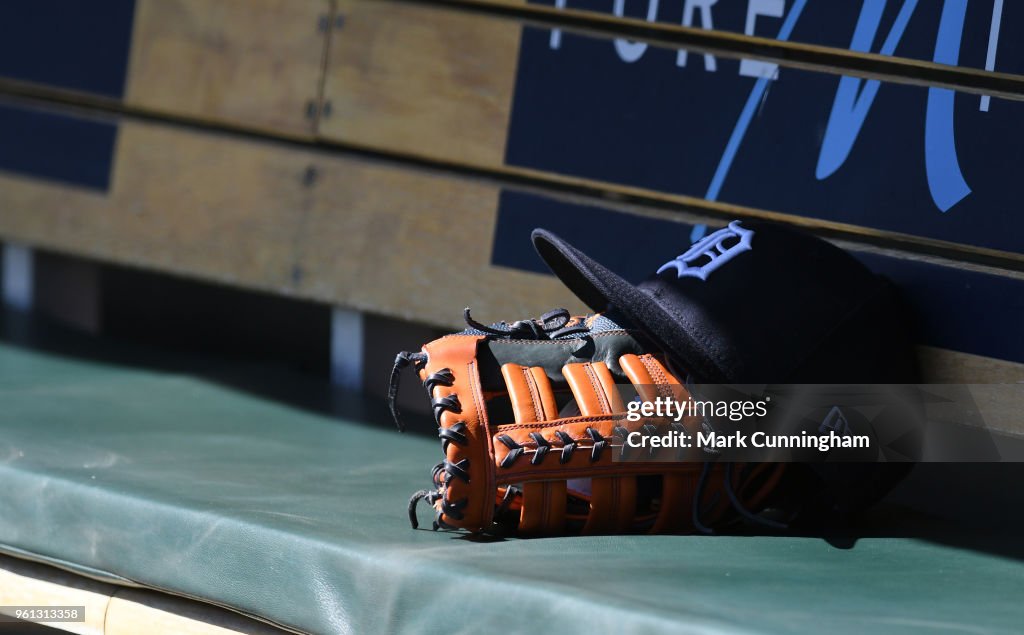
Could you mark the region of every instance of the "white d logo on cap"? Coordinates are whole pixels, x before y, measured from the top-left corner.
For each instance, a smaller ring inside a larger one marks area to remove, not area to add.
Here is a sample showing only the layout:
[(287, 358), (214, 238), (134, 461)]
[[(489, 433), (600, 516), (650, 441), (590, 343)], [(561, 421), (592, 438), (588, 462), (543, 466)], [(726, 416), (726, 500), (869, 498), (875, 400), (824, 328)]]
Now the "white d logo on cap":
[[(752, 250), (751, 244), (754, 231), (740, 227), (740, 221), (732, 221), (727, 227), (706, 236), (694, 244), (684, 253), (660, 267), (657, 271), (657, 275), (671, 268), (676, 268), (678, 278), (691, 277), (706, 280), (708, 275), (742, 252)], [(726, 248), (725, 242), (732, 238), (739, 239)]]

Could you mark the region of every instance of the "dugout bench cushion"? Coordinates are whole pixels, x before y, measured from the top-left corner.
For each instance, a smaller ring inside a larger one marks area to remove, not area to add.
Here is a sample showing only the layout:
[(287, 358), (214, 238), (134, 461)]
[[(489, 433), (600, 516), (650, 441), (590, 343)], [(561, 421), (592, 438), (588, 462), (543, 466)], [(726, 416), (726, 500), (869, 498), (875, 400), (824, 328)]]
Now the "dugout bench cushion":
[(841, 550), (818, 538), (601, 537), (479, 542), (448, 533), (409, 529), (405, 507), (410, 492), (420, 487), (437, 452), (437, 441), (296, 409), (189, 376), (71, 358), (0, 344), (0, 551), (47, 562), (117, 584), (135, 584), (220, 605), (302, 632), (366, 634), (408, 632), (597, 633), (921, 632), (939, 628), (1012, 633), (1020, 628), (1024, 565), (1012, 559), (907, 538), (869, 538)]

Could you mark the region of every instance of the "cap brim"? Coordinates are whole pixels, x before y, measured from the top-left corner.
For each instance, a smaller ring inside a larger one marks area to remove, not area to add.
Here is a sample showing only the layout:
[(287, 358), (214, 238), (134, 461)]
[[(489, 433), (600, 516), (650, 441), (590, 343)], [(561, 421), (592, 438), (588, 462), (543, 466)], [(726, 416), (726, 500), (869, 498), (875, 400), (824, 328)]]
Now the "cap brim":
[(689, 371), (694, 373), (704, 381), (722, 381), (724, 376), (680, 322), (681, 316), (672, 315), (649, 295), (546, 229), (536, 229), (531, 233), (534, 248), (554, 274), (589, 307), (596, 311), (606, 310), (610, 304), (635, 326), (642, 330), (660, 347)]

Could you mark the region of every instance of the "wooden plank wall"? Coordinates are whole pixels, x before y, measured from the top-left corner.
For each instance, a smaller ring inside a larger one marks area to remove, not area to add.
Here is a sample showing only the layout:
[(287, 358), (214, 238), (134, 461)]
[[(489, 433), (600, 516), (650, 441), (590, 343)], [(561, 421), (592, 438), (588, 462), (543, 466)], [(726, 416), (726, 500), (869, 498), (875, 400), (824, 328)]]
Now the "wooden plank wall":
[[(582, 307), (532, 257), (525, 233), (534, 225), (547, 225), (606, 260), (627, 249), (639, 255), (622, 270), (635, 277), (669, 254), (647, 252), (655, 236), (671, 251), (732, 218), (769, 218), (810, 228), (858, 253), (867, 263), (908, 286), (924, 314), (922, 359), (934, 381), (1024, 381), (1024, 337), (1012, 321), (1024, 313), (1024, 230), (1002, 198), (1012, 184), (984, 177), (991, 166), (968, 162), (988, 150), (1002, 166), (1020, 167), (1014, 132), (956, 137), (972, 195), (941, 212), (923, 155), (926, 108), (939, 112), (943, 95), (935, 87), (956, 87), (956, 121), (982, 132), (1023, 110), (1024, 84), (1010, 42), (997, 49), (1005, 65), (986, 70), (991, 7), (966, 13), (960, 65), (933, 62), (937, 22), (950, 18), (934, 7), (917, 9), (896, 57), (848, 50), (860, 6), (814, 42), (798, 26), (790, 41), (781, 37), (786, 15), (756, 17), (754, 35), (746, 35), (745, 2), (722, 0), (714, 30), (679, 26), (684, 3), (664, 3), (656, 21), (643, 19), (646, 3), (627, 3), (630, 17), (611, 16), (611, 3), (536, 3), (490, 0), (123, 0), (100, 10), (108, 56), (83, 52), (74, 72), (62, 72), (63, 56), (39, 66), (19, 56), (0, 63), (0, 131), (15, 141), (0, 156), (0, 237), (82, 256), (280, 293), (441, 326), (458, 326), (461, 306), (471, 305), (482, 319), (530, 316), (554, 306)], [(834, 176), (820, 177), (798, 148), (822, 144), (840, 74), (880, 79), (875, 114), (867, 122), (846, 163)], [(752, 126), (719, 193), (689, 184), (710, 179), (742, 105), (759, 79), (742, 74), (743, 59), (781, 64), (751, 114)], [(1, 21), (36, 37), (19, 44), (47, 61), (44, 46), (89, 51), (90, 29), (77, 29), (74, 41), (52, 40), (65, 31), (60, 12)], [(687, 144), (666, 113), (700, 102), (712, 104), (686, 126)], [(890, 173), (904, 165), (901, 134), (912, 127), (921, 143), (905, 176)], [(888, 8), (871, 49), (877, 52), (898, 8)], [(779, 113), (810, 101), (824, 119)], [(118, 54), (124, 59), (121, 75), (102, 81)], [(990, 120), (977, 113), (983, 95), (989, 96)], [(759, 168), (766, 171), (763, 191), (751, 187)], [(799, 176), (772, 177), (782, 166)], [(864, 158), (862, 148), (884, 151)]]
[(327, 30), (320, 20), (331, 12), (327, 0), (137, 0), (129, 69), (124, 98), (129, 108), (275, 132), (310, 139), (316, 132), (316, 112), (319, 104)]

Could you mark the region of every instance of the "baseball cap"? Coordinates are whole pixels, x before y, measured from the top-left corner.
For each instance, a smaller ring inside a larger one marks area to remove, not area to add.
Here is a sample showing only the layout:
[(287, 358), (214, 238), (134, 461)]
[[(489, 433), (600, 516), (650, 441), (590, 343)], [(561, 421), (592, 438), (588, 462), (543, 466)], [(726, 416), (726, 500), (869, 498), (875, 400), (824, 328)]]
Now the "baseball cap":
[(838, 247), (811, 234), (780, 224), (736, 220), (690, 245), (677, 255), (666, 254), (665, 263), (638, 285), (629, 282), (547, 230), (537, 229), (532, 233), (533, 245), (546, 264), (580, 299), (596, 311), (615, 310), (640, 329), (698, 381), (709, 383), (910, 383), (916, 379), (916, 366), (910, 341), (907, 313), (893, 285)]

